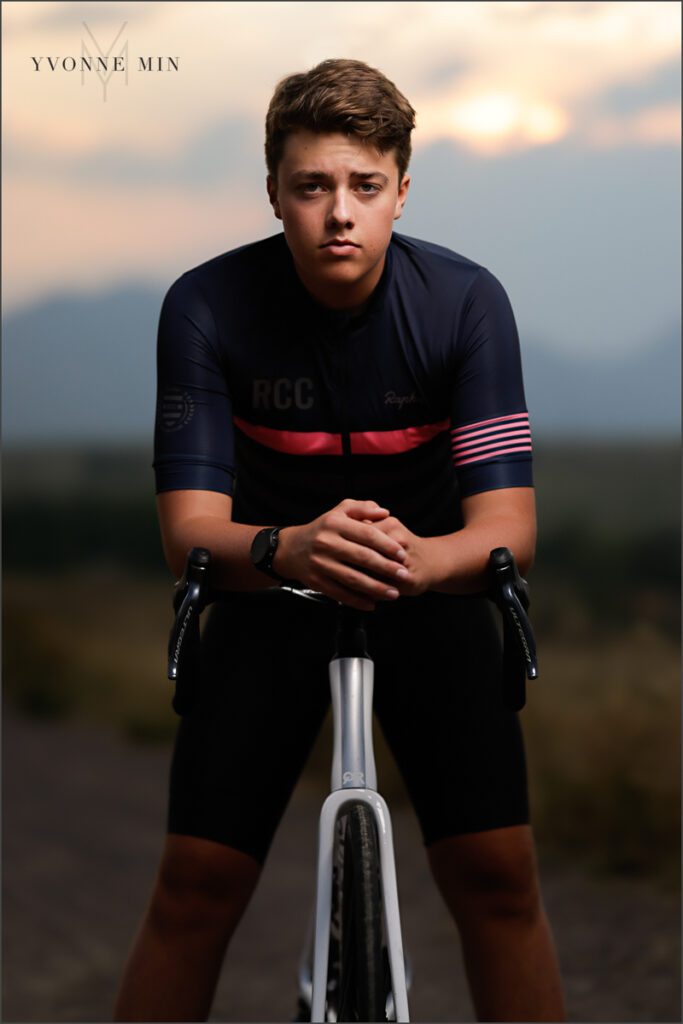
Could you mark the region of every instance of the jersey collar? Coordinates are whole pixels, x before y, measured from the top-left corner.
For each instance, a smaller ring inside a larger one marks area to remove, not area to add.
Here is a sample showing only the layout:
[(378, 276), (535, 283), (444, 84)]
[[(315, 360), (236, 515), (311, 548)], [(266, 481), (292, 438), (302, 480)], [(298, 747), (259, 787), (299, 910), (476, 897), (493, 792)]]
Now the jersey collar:
[(287, 301), (295, 300), (301, 315), (314, 324), (335, 333), (351, 333), (362, 328), (381, 311), (393, 272), (393, 254), (394, 238), (393, 234), (386, 252), (382, 274), (365, 307), (361, 313), (353, 314), (343, 310), (334, 310), (319, 303), (305, 287), (298, 275), (283, 232), (281, 236), (284, 248), (287, 272), (282, 279), (283, 290)]

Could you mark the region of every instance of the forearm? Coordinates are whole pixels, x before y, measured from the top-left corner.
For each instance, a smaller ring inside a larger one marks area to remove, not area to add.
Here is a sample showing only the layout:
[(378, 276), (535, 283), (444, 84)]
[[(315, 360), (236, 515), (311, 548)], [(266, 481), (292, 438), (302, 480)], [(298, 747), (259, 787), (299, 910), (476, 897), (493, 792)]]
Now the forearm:
[(264, 527), (233, 522), (216, 516), (206, 515), (186, 519), (174, 526), (171, 535), (165, 539), (164, 545), (167, 562), (176, 577), (181, 577), (187, 554), (192, 547), (203, 547), (209, 549), (212, 556), (211, 585), (218, 589), (252, 591), (277, 585), (276, 581), (254, 567), (251, 561), (250, 552), (253, 537)]
[(528, 572), (533, 563), (535, 548), (536, 529), (534, 520), (524, 521), (502, 515), (493, 515), (472, 521), (454, 534), (424, 539), (431, 571), (430, 589), (443, 593), (460, 594), (475, 593), (487, 588), (486, 572), (490, 551), (497, 547), (505, 546), (511, 550), (523, 575)]

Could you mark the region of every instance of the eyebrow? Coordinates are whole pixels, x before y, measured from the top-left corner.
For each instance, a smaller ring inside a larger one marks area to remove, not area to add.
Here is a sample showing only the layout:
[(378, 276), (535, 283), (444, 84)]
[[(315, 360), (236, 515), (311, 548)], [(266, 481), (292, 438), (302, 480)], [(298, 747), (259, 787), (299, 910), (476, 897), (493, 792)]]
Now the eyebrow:
[[(318, 170), (302, 170), (293, 173), (290, 178), (291, 183), (302, 179), (318, 181), (329, 180), (330, 176), (325, 172)], [(367, 180), (373, 178), (381, 178), (386, 184), (390, 180), (385, 174), (379, 171), (370, 171), (368, 172), (351, 172), (350, 177), (362, 180)]]

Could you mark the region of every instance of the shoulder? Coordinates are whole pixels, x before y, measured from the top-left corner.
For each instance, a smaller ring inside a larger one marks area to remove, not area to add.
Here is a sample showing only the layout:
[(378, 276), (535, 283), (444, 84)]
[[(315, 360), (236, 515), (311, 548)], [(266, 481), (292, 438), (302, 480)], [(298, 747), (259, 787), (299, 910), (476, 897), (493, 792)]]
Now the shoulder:
[(273, 236), (240, 246), (217, 255), (190, 268), (177, 277), (167, 290), (164, 301), (187, 301), (194, 297), (210, 303), (218, 297), (224, 300), (231, 292), (236, 295), (243, 295), (246, 288), (261, 284), (269, 279), (272, 272), (286, 257), (286, 244), (283, 232)]
[(440, 298), (451, 307), (467, 305), (476, 300), (489, 304), (507, 301), (507, 295), (500, 281), (487, 267), (447, 247), (394, 232), (392, 236), (392, 251), (397, 269), (397, 277), (401, 284), (410, 284), (411, 279), (421, 283), (431, 302)]

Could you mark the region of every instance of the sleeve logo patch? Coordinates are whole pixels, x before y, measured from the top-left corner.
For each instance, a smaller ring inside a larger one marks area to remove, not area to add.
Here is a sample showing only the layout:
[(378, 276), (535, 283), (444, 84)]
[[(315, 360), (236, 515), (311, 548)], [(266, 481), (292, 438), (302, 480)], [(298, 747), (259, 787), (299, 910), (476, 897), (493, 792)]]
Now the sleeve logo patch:
[(159, 408), (159, 420), (162, 430), (166, 432), (175, 432), (188, 425), (194, 416), (195, 406), (192, 397), (187, 393), (178, 388), (170, 388), (164, 392), (160, 399)]

